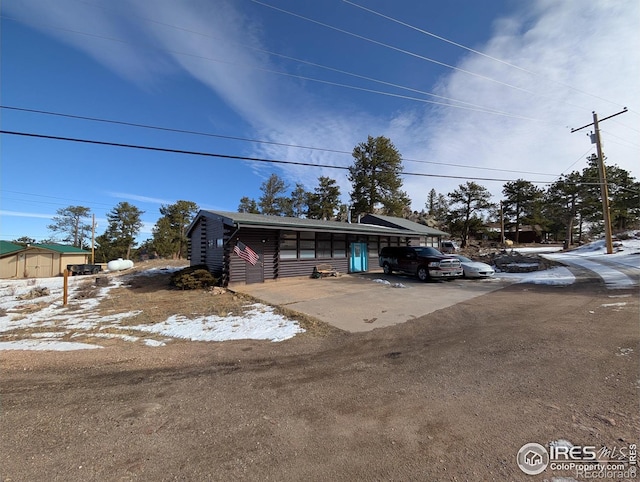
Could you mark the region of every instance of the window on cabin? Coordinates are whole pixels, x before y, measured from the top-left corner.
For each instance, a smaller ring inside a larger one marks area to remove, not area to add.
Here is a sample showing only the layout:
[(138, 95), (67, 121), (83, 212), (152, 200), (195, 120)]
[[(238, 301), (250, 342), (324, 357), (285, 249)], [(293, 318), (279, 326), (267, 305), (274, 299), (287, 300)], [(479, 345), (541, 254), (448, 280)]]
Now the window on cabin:
[(294, 231), (284, 231), (281, 233), (280, 244), (280, 259), (297, 259), (297, 233)]

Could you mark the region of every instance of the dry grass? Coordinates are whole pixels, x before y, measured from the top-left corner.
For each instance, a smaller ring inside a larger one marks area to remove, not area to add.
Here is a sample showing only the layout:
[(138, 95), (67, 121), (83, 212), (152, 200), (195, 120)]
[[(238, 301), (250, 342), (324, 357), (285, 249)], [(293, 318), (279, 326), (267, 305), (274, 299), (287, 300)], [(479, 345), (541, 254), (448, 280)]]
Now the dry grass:
[[(190, 318), (213, 315), (222, 317), (232, 315), (239, 316), (249, 310), (248, 305), (261, 301), (248, 296), (225, 290), (221, 293), (219, 289), (199, 290), (175, 290), (168, 284), (172, 273), (160, 271), (152, 276), (145, 275), (133, 276), (127, 285), (110, 290), (108, 297), (102, 300), (97, 309), (98, 313), (106, 315), (115, 313), (141, 311), (138, 315), (120, 321), (121, 326), (158, 323), (174, 315), (181, 315)], [(321, 321), (286, 308), (277, 307), (275, 312), (297, 321), (310, 335), (323, 336), (339, 330)], [(140, 268), (142, 270), (156, 267), (151, 264)], [(159, 266), (167, 266), (166, 260)], [(90, 293), (88, 287), (86, 293)]]
[(10, 313), (15, 316), (13, 316), (12, 321), (17, 321), (26, 318), (29, 314), (37, 312), (50, 305), (48, 302), (38, 302), (36, 303), (30, 303), (16, 306), (10, 311), (6, 311), (6, 313)]

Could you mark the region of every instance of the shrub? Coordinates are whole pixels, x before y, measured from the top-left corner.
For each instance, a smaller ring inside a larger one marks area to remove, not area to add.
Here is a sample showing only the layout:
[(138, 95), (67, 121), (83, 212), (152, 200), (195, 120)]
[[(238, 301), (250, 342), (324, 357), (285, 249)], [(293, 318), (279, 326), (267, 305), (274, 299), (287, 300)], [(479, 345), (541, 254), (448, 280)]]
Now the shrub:
[(176, 272), (171, 276), (170, 285), (182, 290), (201, 289), (213, 286), (217, 283), (217, 279), (210, 273), (205, 265), (194, 266), (188, 267)]

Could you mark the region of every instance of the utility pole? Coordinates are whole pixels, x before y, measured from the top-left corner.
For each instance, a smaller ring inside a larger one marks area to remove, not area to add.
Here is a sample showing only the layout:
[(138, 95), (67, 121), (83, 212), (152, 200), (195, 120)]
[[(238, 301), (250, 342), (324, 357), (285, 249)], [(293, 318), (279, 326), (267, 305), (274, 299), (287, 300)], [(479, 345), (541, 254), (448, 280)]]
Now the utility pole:
[(501, 239), (501, 243), (504, 248), (505, 241), (504, 226), (504, 224), (503, 201), (500, 201), (500, 213)]
[(91, 253), (91, 264), (95, 264), (95, 247), (94, 249), (95, 241), (95, 229), (96, 225), (95, 220), (95, 214), (93, 214), (92, 217), (92, 232)]
[[(597, 113), (593, 110), (593, 122), (579, 128), (570, 130), (572, 133), (593, 125), (595, 133), (595, 141), (597, 152), (600, 183), (604, 223), (607, 254), (613, 254), (612, 233), (608, 191), (608, 187), (606, 179), (606, 171), (604, 163), (604, 158), (600, 136), (599, 123)], [(626, 112), (628, 108), (624, 107), (622, 111), (609, 116), (600, 121), (606, 120)]]

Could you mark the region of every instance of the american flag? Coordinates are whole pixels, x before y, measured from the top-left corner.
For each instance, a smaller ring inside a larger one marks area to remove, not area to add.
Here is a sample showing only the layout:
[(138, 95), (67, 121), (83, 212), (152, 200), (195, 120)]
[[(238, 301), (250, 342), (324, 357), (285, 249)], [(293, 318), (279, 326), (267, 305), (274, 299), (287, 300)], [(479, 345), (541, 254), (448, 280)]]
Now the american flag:
[(259, 257), (257, 253), (243, 243), (238, 241), (236, 245), (233, 250), (239, 257), (252, 264), (255, 265), (259, 259)]

